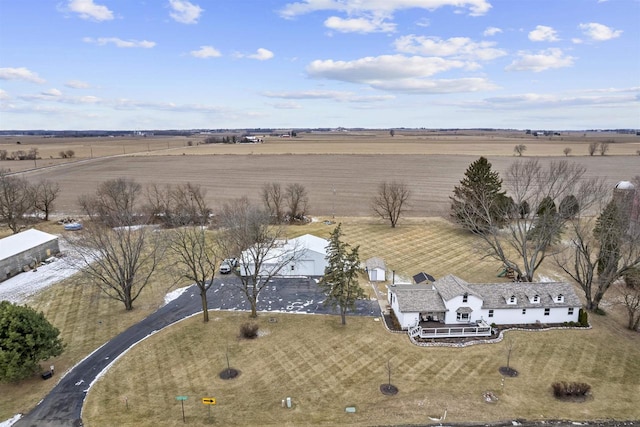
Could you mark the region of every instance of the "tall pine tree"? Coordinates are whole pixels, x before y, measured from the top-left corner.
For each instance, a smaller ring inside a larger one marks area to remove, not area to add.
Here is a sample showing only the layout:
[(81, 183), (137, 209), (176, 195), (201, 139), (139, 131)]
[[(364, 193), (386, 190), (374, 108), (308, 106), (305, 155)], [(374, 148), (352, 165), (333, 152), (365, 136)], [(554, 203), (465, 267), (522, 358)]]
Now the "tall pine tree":
[(342, 324), (346, 325), (346, 313), (350, 310), (355, 310), (355, 305), (356, 301), (365, 297), (365, 293), (358, 283), (358, 274), (362, 272), (358, 253), (359, 247), (351, 248), (349, 244), (341, 241), (342, 234), (340, 223), (331, 234), (326, 257), (328, 264), (325, 270), (325, 274), (319, 282), (319, 285), (327, 297), (324, 304), (329, 305), (334, 309), (339, 308), (341, 316)]
[(491, 165), (485, 157), (481, 157), (469, 165), (465, 173), (465, 178), (454, 189), (454, 194), (451, 198), (452, 202), (451, 209), (453, 218), (456, 222), (474, 233), (483, 233), (493, 226), (501, 227), (505, 223), (507, 216), (511, 209), (510, 200), (502, 189), (502, 180), (497, 172), (492, 170)]

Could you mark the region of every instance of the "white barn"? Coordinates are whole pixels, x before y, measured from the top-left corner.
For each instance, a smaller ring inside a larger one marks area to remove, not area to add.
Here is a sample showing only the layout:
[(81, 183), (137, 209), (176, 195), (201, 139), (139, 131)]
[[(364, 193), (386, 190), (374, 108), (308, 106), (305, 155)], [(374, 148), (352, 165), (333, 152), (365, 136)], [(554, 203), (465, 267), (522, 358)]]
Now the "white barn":
[[(308, 234), (299, 237), (283, 241), (275, 247), (265, 256), (261, 266), (260, 274), (265, 276), (272, 275), (283, 277), (302, 276), (323, 276), (327, 265), (326, 254), (326, 248), (329, 243), (327, 240)], [(245, 275), (252, 274), (255, 270), (252, 253), (252, 249), (244, 251), (239, 260), (241, 274)]]
[(0, 282), (5, 280), (21, 272), (26, 268), (32, 268), (41, 262), (59, 252), (58, 236), (47, 233), (34, 229), (31, 229), (0, 239)]
[(571, 284), (562, 282), (518, 282), (483, 284), (471, 284), (453, 275), (447, 275), (431, 284), (409, 285), (392, 285), (388, 287), (388, 295), (389, 303), (401, 326), (405, 329), (418, 325), (420, 321), (428, 321), (451, 325), (465, 325), (479, 323), (502, 325), (545, 323), (577, 322), (581, 303)]

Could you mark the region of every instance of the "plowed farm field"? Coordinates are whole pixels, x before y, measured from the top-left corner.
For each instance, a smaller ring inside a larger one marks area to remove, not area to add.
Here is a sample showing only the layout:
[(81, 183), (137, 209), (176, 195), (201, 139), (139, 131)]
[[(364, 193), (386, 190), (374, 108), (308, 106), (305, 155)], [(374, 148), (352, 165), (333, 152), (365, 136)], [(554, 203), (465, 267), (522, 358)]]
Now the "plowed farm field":
[[(60, 183), (62, 191), (56, 203), (56, 211), (66, 214), (77, 213), (77, 196), (92, 192), (101, 181), (121, 177), (131, 178), (144, 185), (153, 183), (160, 184), (197, 183), (206, 189), (208, 202), (214, 207), (231, 199), (245, 196), (258, 202), (262, 185), (267, 182), (302, 183), (309, 193), (311, 215), (367, 216), (371, 214), (370, 203), (381, 181), (396, 179), (407, 182), (412, 193), (407, 217), (447, 216), (450, 196), (455, 185), (459, 183), (468, 165), (482, 155), (488, 157), (497, 171), (504, 172), (514, 161), (535, 157), (542, 162), (564, 159), (586, 165), (588, 176), (601, 176), (613, 186), (617, 181), (630, 179), (640, 172), (640, 137), (633, 135), (611, 135), (573, 133), (561, 137), (543, 138), (517, 133), (436, 133), (426, 131), (401, 134), (392, 137), (386, 132), (303, 134), (295, 138), (265, 137), (262, 144), (202, 144), (205, 136), (185, 137), (77, 138), (22, 138), (19, 146), (9, 137), (0, 138), (0, 149), (9, 150), (19, 148), (26, 151), (35, 147), (42, 158), (35, 161), (0, 161), (0, 167), (21, 173), (30, 180), (49, 179)], [(589, 143), (609, 141), (609, 151), (604, 155), (588, 156)], [(523, 157), (514, 157), (514, 146), (521, 144), (528, 146)], [(57, 152), (73, 149), (75, 156), (70, 159), (57, 158)], [(562, 154), (565, 147), (572, 148), (569, 157)]]

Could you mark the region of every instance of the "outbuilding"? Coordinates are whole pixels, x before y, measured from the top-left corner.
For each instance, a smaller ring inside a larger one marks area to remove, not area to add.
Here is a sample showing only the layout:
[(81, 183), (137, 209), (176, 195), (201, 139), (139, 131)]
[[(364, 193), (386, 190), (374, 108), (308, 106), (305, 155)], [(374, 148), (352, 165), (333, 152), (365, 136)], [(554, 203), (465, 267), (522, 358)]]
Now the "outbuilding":
[(385, 281), (386, 279), (386, 267), (383, 259), (376, 257), (365, 260), (365, 269), (367, 273), (370, 282)]
[(36, 267), (39, 263), (56, 254), (59, 253), (59, 249), (58, 236), (47, 233), (35, 229), (31, 229), (0, 239), (0, 281), (3, 281), (23, 271)]
[[(262, 260), (260, 275), (288, 277), (297, 276), (323, 276), (327, 266), (326, 251), (329, 242), (325, 239), (308, 234), (299, 237), (279, 242), (266, 254), (261, 256)], [(255, 271), (254, 258), (256, 249), (252, 248), (243, 252), (239, 259), (241, 275), (250, 275)]]

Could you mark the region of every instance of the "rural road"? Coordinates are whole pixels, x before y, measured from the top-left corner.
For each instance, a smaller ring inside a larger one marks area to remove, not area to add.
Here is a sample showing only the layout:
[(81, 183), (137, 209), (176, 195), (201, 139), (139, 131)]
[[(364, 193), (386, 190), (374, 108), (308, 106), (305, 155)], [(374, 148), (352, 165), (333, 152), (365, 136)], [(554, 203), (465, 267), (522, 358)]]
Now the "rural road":
[[(53, 427), (82, 426), (81, 414), (82, 406), (90, 385), (102, 371), (106, 368), (120, 355), (149, 335), (191, 315), (201, 311), (199, 291), (194, 284), (180, 296), (135, 325), (126, 330), (99, 348), (71, 369), (42, 401), (28, 414), (13, 425), (17, 427)], [(313, 279), (308, 278), (273, 279), (262, 291), (258, 303), (258, 311), (271, 311), (326, 314), (331, 313), (331, 309), (322, 305), (324, 297)], [(248, 310), (249, 304), (232, 288), (239, 280), (232, 276), (215, 279), (214, 285), (208, 291), (208, 308), (214, 310)], [(355, 315), (380, 316), (380, 308), (376, 299), (358, 301)]]

